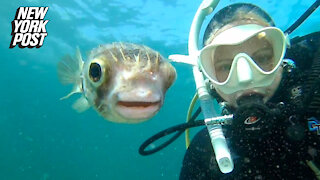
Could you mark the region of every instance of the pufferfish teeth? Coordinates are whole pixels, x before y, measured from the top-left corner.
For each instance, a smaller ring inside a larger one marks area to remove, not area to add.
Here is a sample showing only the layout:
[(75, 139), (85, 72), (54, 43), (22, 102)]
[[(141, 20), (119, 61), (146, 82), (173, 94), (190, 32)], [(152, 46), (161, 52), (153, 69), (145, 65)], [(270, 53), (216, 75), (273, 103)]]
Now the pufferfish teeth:
[(117, 105), (128, 107), (130, 108), (131, 107), (147, 107), (151, 106), (158, 105), (160, 104), (160, 100), (158, 101), (153, 102), (139, 101), (118, 101)]

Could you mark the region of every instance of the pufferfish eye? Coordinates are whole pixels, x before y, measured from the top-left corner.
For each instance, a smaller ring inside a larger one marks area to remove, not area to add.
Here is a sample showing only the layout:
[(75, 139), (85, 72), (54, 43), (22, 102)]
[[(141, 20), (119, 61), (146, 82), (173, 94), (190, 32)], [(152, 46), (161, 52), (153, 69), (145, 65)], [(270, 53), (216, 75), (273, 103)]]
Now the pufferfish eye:
[(89, 75), (90, 79), (94, 82), (98, 82), (100, 80), (102, 73), (101, 66), (97, 63), (93, 62), (95, 63), (91, 63), (90, 66), (89, 71)]

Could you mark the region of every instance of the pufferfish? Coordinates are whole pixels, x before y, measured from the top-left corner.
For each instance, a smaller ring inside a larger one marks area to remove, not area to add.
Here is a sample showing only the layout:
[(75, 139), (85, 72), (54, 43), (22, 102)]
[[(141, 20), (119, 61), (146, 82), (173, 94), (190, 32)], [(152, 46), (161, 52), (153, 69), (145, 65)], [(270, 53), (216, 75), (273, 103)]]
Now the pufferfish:
[(176, 69), (160, 55), (160, 53), (146, 46), (130, 43), (115, 42), (111, 44), (101, 45), (93, 50), (89, 53), (88, 60), (84, 63), (79, 49), (77, 49), (75, 58), (68, 56), (64, 57), (58, 64), (58, 77), (62, 84), (74, 84), (73, 90), (66, 96), (60, 99), (65, 99), (75, 93), (80, 93), (83, 95), (73, 104), (73, 108), (79, 112), (83, 112), (92, 106), (101, 116), (110, 121), (120, 123), (139, 123), (147, 120), (153, 117), (160, 109), (163, 104), (166, 91), (172, 85), (176, 78)]

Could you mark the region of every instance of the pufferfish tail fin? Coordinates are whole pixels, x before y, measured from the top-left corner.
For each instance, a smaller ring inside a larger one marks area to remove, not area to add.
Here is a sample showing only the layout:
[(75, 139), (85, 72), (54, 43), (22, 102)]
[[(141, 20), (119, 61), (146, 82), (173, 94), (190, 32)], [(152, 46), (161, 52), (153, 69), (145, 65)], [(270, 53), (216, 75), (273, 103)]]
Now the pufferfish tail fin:
[(74, 84), (72, 91), (67, 95), (59, 99), (62, 100), (68, 98), (72, 95), (76, 93), (81, 93), (83, 92), (82, 85), (81, 74), (84, 62), (83, 62), (81, 54), (79, 48), (77, 47), (75, 59), (69, 55), (66, 55), (62, 60), (58, 62), (57, 69), (58, 77), (61, 83), (64, 84)]

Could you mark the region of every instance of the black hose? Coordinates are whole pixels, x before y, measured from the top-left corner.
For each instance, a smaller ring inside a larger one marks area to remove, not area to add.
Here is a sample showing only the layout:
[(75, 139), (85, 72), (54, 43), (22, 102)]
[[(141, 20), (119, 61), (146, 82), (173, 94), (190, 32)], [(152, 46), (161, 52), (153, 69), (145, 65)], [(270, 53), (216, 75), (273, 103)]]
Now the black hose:
[(305, 21), (305, 19), (309, 17), (319, 6), (320, 4), (320, 0), (316, 0), (316, 2), (315, 2), (307, 9), (305, 13), (301, 15), (299, 19), (294, 22), (285, 32), (285, 33), (290, 34), (292, 32)]
[[(200, 113), (201, 111), (201, 109), (200, 106), (192, 116), (189, 122), (187, 123), (180, 124), (169, 128), (159, 132), (148, 139), (140, 146), (139, 151), (140, 154), (146, 156), (144, 155), (149, 155), (154, 153), (162, 149), (170, 144), (180, 136), (185, 130), (186, 129), (203, 125), (205, 125), (204, 120), (195, 120)], [(178, 132), (176, 134), (167, 141), (157, 147), (154, 148), (150, 150), (145, 150), (150, 144), (161, 138), (174, 132)]]

